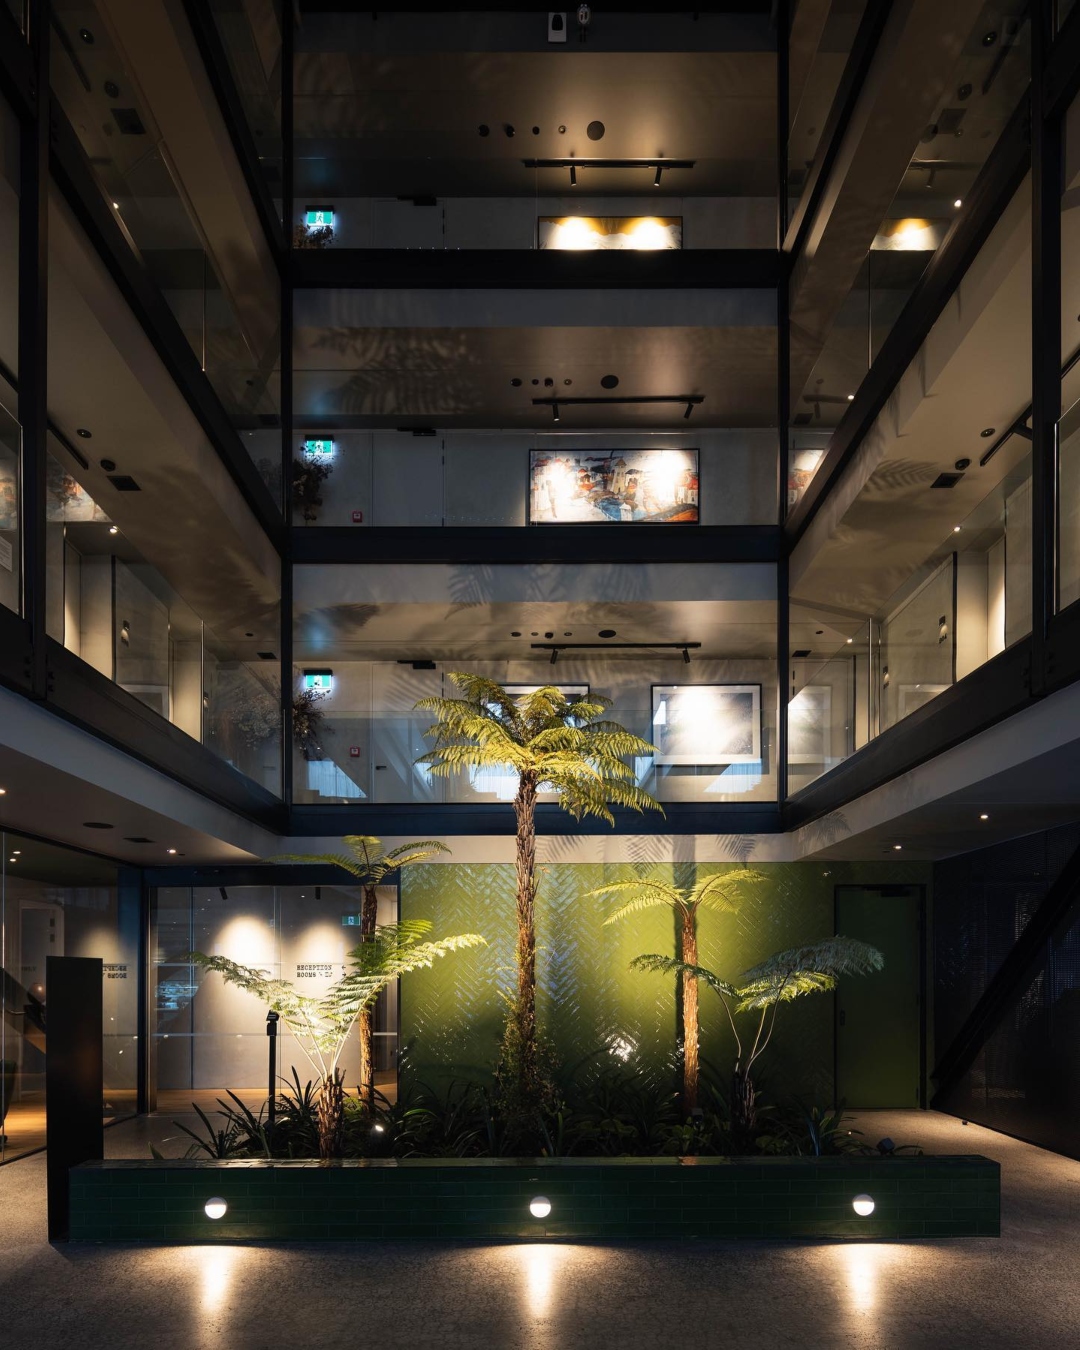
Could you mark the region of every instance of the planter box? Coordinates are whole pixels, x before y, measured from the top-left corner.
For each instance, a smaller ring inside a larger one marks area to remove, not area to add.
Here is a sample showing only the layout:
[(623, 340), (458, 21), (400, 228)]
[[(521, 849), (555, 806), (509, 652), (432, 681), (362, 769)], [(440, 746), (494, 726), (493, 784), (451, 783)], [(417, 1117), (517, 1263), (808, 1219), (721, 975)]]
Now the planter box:
[[(97, 1241), (212, 1242), (302, 1239), (521, 1239), (722, 1238), (894, 1239), (1000, 1235), (1000, 1169), (997, 1163), (978, 1156), (907, 1158), (738, 1159), (714, 1158), (370, 1160), (324, 1166), (307, 1161), (103, 1161), (83, 1164), (71, 1170), (71, 1239)], [(855, 1215), (851, 1202), (860, 1193), (872, 1196), (876, 1208), (868, 1218)], [(212, 1196), (225, 1200), (228, 1210), (218, 1221), (207, 1218), (203, 1206)], [(538, 1195), (551, 1201), (549, 1216), (533, 1218), (528, 1205)]]

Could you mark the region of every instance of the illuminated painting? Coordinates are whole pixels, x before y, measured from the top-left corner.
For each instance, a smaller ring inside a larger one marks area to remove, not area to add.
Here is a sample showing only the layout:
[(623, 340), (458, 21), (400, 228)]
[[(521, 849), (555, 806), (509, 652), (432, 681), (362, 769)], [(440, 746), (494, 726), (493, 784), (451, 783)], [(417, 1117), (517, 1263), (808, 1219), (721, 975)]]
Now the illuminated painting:
[(654, 763), (674, 765), (752, 764), (761, 761), (761, 685), (680, 685), (652, 685), (652, 741), (658, 747)]
[(697, 523), (699, 519), (699, 483), (697, 450), (538, 450), (530, 451), (529, 524), (601, 523)]
[(682, 218), (661, 216), (615, 217), (564, 216), (560, 217), (540, 217), (538, 221), (538, 248), (543, 249), (566, 250), (649, 250), (682, 249)]
[(788, 477), (788, 507), (793, 507), (799, 502), (816, 473), (825, 454), (825, 446), (793, 449), (789, 460)]

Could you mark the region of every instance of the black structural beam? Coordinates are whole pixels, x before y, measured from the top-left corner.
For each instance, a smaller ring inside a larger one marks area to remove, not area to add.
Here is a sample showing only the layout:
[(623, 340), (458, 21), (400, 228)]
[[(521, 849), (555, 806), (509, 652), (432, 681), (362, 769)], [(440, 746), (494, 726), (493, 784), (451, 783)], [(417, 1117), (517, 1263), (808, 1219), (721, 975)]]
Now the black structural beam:
[(103, 964), (101, 958), (46, 956), (47, 1013), (46, 1018), (46, 1131), (47, 1225), (49, 1241), (64, 1240), (69, 1236), (69, 1171), (74, 1165), (103, 1158)]
[(1030, 162), (1030, 98), (1025, 95), (982, 170), (960, 213), (927, 267), (832, 437), (825, 458), (803, 497), (787, 519), (787, 531), (793, 544), (803, 533), (876, 420), (952, 294), (974, 260), (1028, 170)]
[(294, 563), (471, 563), (480, 564), (560, 563), (724, 562), (775, 562), (784, 555), (784, 532), (777, 526), (701, 526), (644, 524), (637, 528), (578, 525), (547, 525), (532, 527), (296, 527), (292, 532), (292, 555)]
[(11, 12), (6, 7), (0, 7), (0, 90), (18, 115), (33, 115), (37, 82), (29, 48)]
[(297, 288), (370, 289), (451, 288), (474, 289), (770, 289), (777, 285), (783, 262), (778, 250), (768, 249), (619, 251), (614, 250), (580, 251), (510, 249), (440, 250), (328, 248), (293, 250), (291, 257), (292, 283)]
[(1023, 992), (1034, 969), (1044, 956), (1047, 946), (1080, 896), (1080, 851), (1078, 847), (1048, 891), (948, 1047), (941, 1053), (931, 1077), (937, 1085), (932, 1106), (941, 1102), (958, 1083), (1010, 1007)]
[[(290, 813), (289, 833), (294, 836), (315, 836), (360, 833), (385, 837), (403, 835), (409, 838), (446, 835), (477, 835), (512, 836), (515, 832), (514, 814), (505, 803), (451, 804), (408, 803), (404, 804), (328, 805), (294, 805)], [(575, 822), (560, 806), (546, 803), (536, 807), (536, 834), (543, 835), (727, 834), (736, 835), (781, 833), (780, 811), (775, 803), (732, 803), (713, 805), (690, 803), (664, 803), (664, 815), (656, 811), (635, 812), (614, 808), (615, 827), (594, 817)]]
[(51, 99), (52, 169), (67, 201), (175, 384), (217, 451), (266, 534), (280, 549), (283, 529), (281, 515), (222, 404), (200, 365), (171, 310), (138, 254), (133, 251), (102, 194), (84, 150), (57, 100)]

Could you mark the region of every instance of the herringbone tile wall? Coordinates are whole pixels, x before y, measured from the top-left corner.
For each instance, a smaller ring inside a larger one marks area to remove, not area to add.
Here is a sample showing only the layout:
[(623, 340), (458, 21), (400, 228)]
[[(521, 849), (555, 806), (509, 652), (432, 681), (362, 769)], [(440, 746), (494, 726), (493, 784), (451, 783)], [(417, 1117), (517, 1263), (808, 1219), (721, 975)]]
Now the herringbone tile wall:
[[(596, 1066), (624, 1064), (653, 1081), (673, 1083), (677, 1025), (674, 980), (629, 971), (630, 958), (644, 952), (676, 953), (676, 930), (668, 910), (650, 910), (605, 928), (603, 920), (615, 905), (584, 897), (592, 888), (636, 874), (631, 864), (557, 863), (543, 868), (537, 903), (539, 1016), (563, 1066), (584, 1073)], [(402, 1081), (445, 1085), (450, 1078), (488, 1080), (496, 1058), (504, 997), (512, 986), (515, 927), (513, 866), (505, 864), (441, 864), (407, 869), (402, 885), (402, 917), (432, 919), (436, 936), (477, 931), (488, 939), (488, 948), (456, 954), (402, 981), (401, 1043), (405, 1050)], [(772, 953), (833, 933), (835, 885), (923, 881), (923, 871), (908, 864), (833, 863), (759, 864), (769, 880), (760, 888), (747, 888), (746, 900), (736, 915), (705, 913), (699, 919), (700, 962), (730, 980)], [(831, 996), (814, 996), (780, 1009), (774, 1038), (760, 1064), (759, 1082), (773, 1094), (829, 1103), (833, 1090), (834, 1008)], [(717, 999), (705, 988), (701, 992), (702, 1058), (726, 1082), (733, 1059), (733, 1038)], [(671, 879), (672, 864), (657, 863), (645, 870)], [(695, 871), (700, 878), (730, 867), (704, 864)], [(678, 884), (687, 884), (686, 866), (679, 865)]]

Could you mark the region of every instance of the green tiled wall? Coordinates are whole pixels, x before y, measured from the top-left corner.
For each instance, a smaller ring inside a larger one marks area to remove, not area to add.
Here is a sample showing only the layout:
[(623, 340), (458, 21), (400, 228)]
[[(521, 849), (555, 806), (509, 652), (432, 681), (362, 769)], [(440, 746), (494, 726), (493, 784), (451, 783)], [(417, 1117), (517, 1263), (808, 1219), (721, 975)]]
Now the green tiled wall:
[[(584, 898), (589, 890), (636, 874), (625, 864), (552, 863), (543, 867), (537, 900), (539, 1016), (564, 1066), (624, 1063), (645, 1078), (670, 1083), (676, 1031), (675, 981), (628, 970), (631, 957), (646, 952), (676, 953), (676, 928), (667, 910), (650, 910), (606, 928), (603, 921), (616, 904)], [(515, 932), (514, 869), (510, 864), (446, 864), (407, 868), (402, 881), (402, 917), (433, 919), (437, 935), (475, 930), (488, 938), (489, 947), (454, 956), (401, 982), (401, 1044), (408, 1049), (402, 1080), (443, 1085), (452, 1078), (482, 1079), (491, 1072), (497, 1053), (505, 993), (512, 987)], [(737, 914), (704, 913), (699, 920), (700, 962), (732, 979), (771, 953), (831, 934), (834, 920), (834, 887), (840, 884), (923, 883), (930, 870), (918, 864), (826, 863), (754, 864), (768, 880), (753, 891)], [(759, 1086), (823, 1103), (833, 1099), (833, 1011), (831, 998), (819, 997), (781, 1011), (774, 1040), (760, 1064)], [(734, 1055), (731, 1034), (717, 1000), (706, 989), (701, 992), (702, 1057), (725, 1079)], [(711, 863), (692, 868), (667, 862), (652, 865), (652, 875), (675, 877), (680, 885), (729, 868)]]
[[(98, 1241), (204, 1242), (298, 1239), (778, 1238), (871, 1239), (999, 1235), (999, 1164), (973, 1156), (875, 1159), (768, 1159), (482, 1160), (390, 1160), (322, 1167), (316, 1163), (160, 1161), (87, 1163), (71, 1172), (71, 1238)], [(877, 1207), (867, 1219), (855, 1216), (851, 1200), (860, 1193), (872, 1195)], [(214, 1222), (204, 1215), (204, 1202), (217, 1195), (227, 1202), (226, 1216)], [(537, 1195), (547, 1196), (553, 1206), (547, 1219), (533, 1219), (527, 1205)]]

